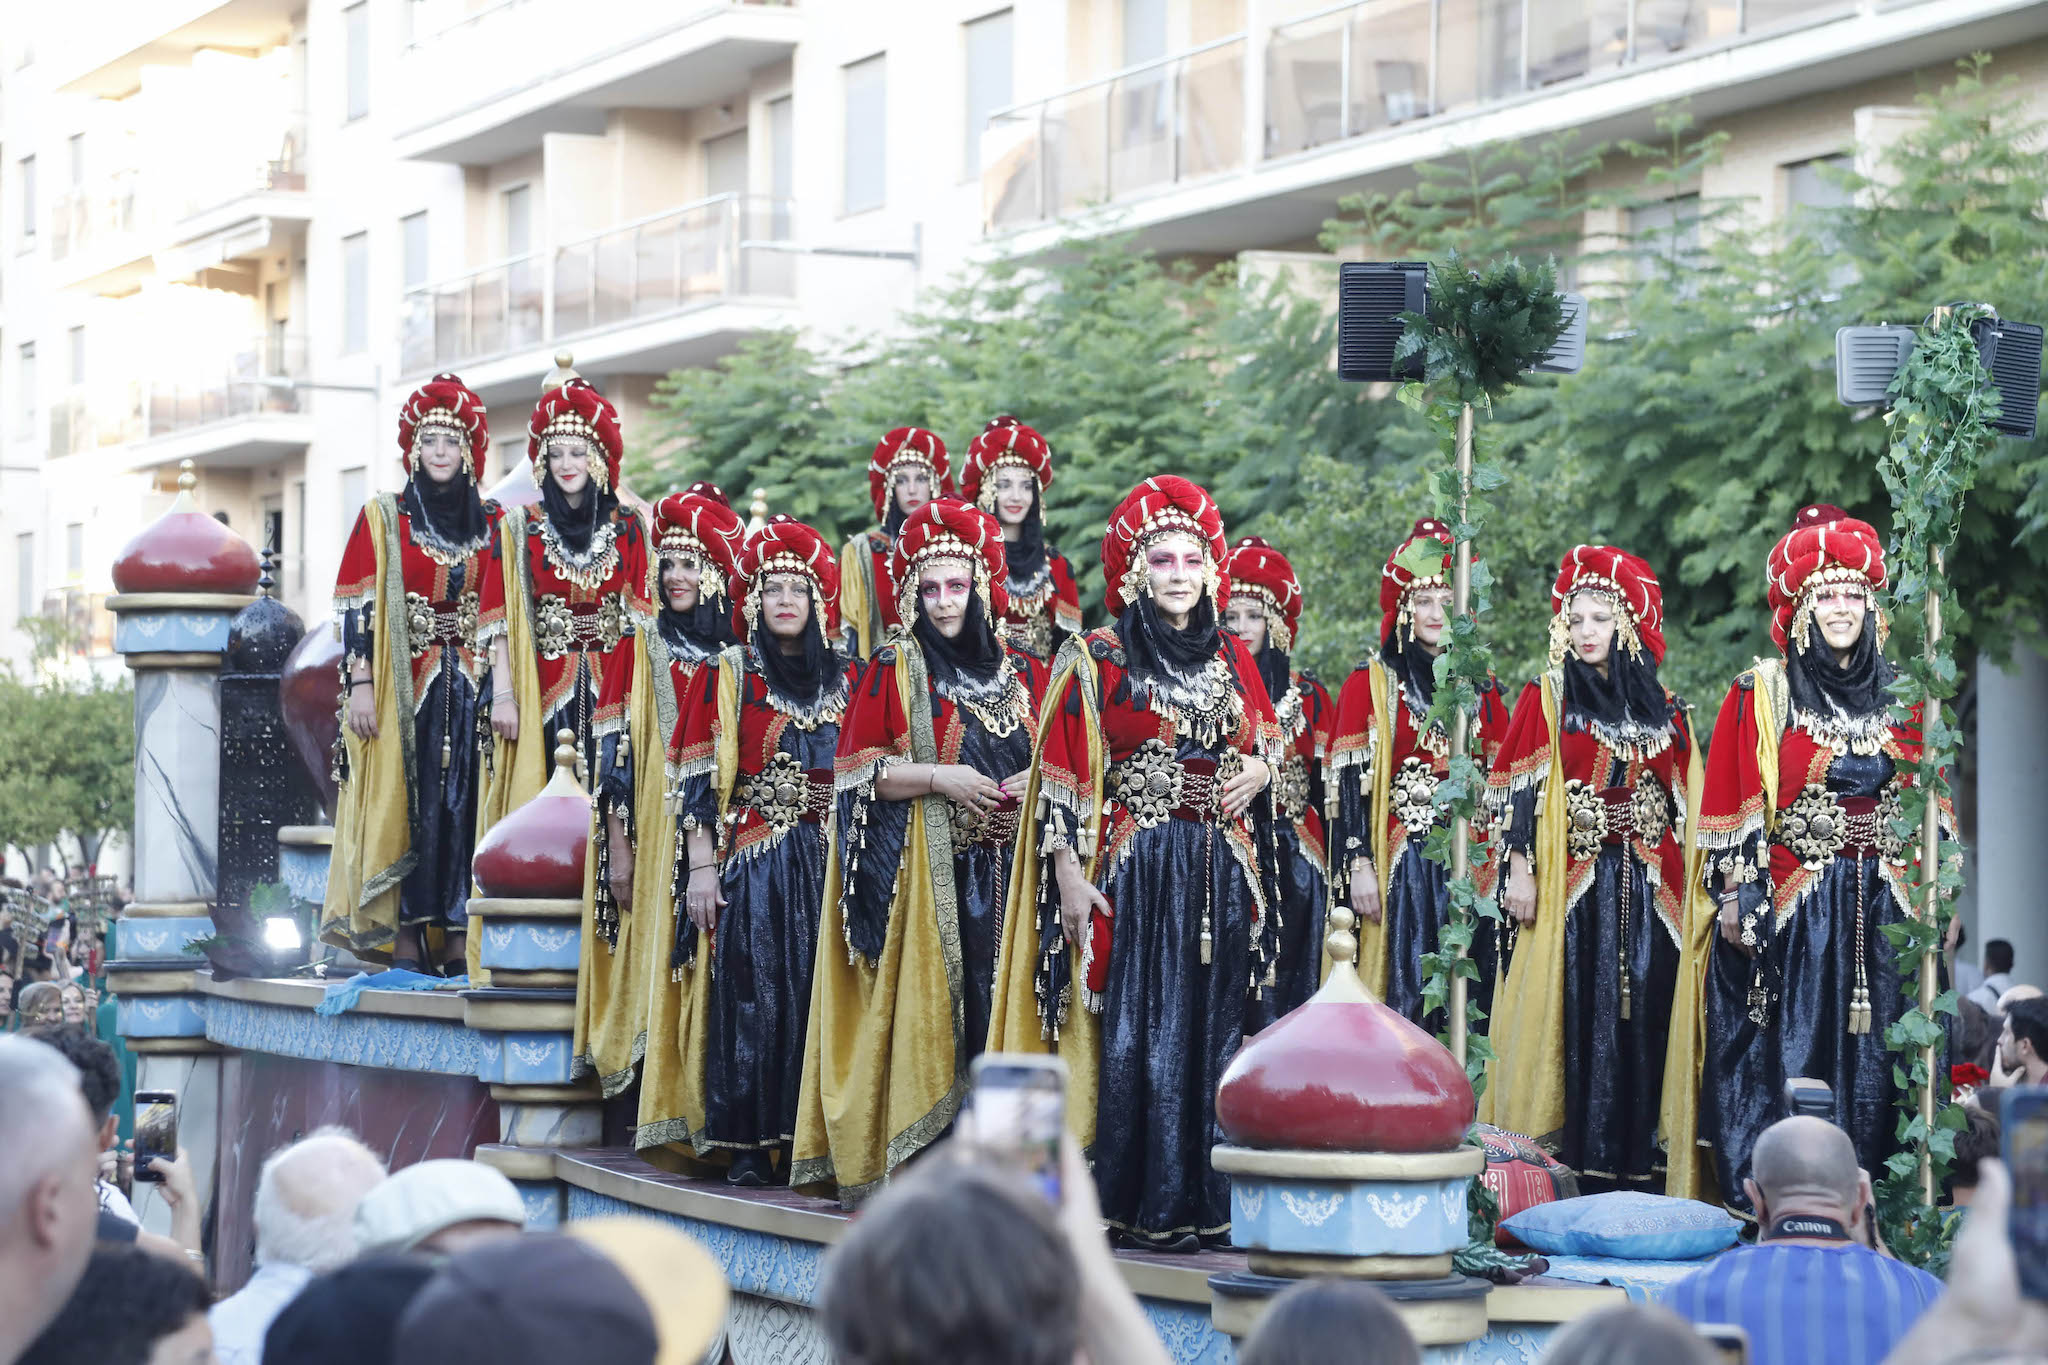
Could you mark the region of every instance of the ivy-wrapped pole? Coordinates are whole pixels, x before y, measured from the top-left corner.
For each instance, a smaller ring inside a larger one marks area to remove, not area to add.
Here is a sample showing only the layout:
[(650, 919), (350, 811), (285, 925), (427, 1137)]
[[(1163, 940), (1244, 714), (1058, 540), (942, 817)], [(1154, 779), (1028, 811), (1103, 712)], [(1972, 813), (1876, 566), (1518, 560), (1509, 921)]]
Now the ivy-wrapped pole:
[[(1938, 925), (1940, 897), (1939, 877), (1940, 853), (1939, 806), (1931, 791), (1922, 818), (1921, 866), (1927, 924)], [(1925, 625), (1924, 656), (1931, 671), (1935, 667), (1942, 634), (1940, 595), (1934, 584), (1940, 582), (1944, 569), (1944, 554), (1939, 544), (1929, 547), (1933, 572), (1925, 599)], [(1920, 1114), (1927, 1133), (1934, 1132), (1936, 1109), (1936, 1057), (1934, 1044), (1923, 1045), (1922, 1055), (1928, 1079), (1920, 1092)], [(1936, 964), (1939, 949), (1923, 954), (1919, 965), (1918, 996), (1920, 1011), (1930, 1019), (1934, 1017), (1937, 988)], [(1919, 1174), (1923, 1201), (1930, 1209), (1935, 1204), (1935, 1174), (1930, 1145), (1923, 1141), (1920, 1147)]]
[[(1470, 610), (1472, 567), (1471, 541), (1461, 530), (1468, 522), (1474, 458), (1474, 406), (1468, 401), (1460, 407), (1456, 438), (1456, 465), (1458, 485), (1455, 547), (1453, 562), (1453, 620), (1463, 618)], [(1450, 975), (1448, 1006), (1450, 1049), (1462, 1068), (1467, 1055), (1467, 981), (1454, 964)], [(1462, 813), (1454, 816), (1451, 832), (1451, 880), (1456, 884), (1470, 877), (1470, 819)], [(1471, 725), (1470, 709), (1459, 705), (1450, 716), (1449, 738), (1451, 754), (1463, 756), (1468, 753)], [(1460, 959), (1468, 950), (1461, 944), (1454, 950)]]

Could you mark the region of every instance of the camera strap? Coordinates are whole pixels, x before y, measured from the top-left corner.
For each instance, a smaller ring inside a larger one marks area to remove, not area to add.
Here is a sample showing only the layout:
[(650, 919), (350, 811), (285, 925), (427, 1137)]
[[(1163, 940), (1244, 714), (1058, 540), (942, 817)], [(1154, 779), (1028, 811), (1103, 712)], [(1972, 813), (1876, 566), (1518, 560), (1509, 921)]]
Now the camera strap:
[(1835, 1219), (1819, 1215), (1791, 1214), (1775, 1220), (1759, 1234), (1759, 1242), (1791, 1238), (1848, 1242), (1853, 1240), (1846, 1225)]

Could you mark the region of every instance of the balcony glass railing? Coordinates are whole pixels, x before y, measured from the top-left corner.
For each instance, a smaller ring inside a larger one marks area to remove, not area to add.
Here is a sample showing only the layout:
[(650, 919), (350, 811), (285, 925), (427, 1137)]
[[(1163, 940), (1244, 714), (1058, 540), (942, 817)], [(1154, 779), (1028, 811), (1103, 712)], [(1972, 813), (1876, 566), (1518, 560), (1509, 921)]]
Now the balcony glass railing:
[(69, 189), (58, 196), (51, 210), (51, 252), (53, 261), (63, 261), (101, 242), (136, 231), (139, 225), (138, 204), (141, 173), (132, 169), (118, 172), (100, 181)]
[(266, 138), (244, 140), (237, 152), (220, 156), (180, 186), (177, 203), (179, 217), (188, 217), (251, 194), (306, 191), (307, 185), (305, 124), (297, 119)]
[(129, 385), (109, 390), (76, 386), (59, 397), (50, 408), (50, 456), (76, 455), (138, 439), (144, 429), (142, 391), (139, 386)]
[(1240, 33), (1037, 100), (999, 110), (989, 122), (991, 141), (984, 144), (984, 201), (993, 226), (1012, 226), (1059, 217), (1079, 209), (1244, 166), (1246, 36)]
[(770, 244), (788, 241), (791, 205), (771, 198), (727, 193), (456, 278), (406, 292), (401, 305), (401, 365), (407, 374), (459, 365), (596, 330), (677, 313), (728, 298), (788, 298), (793, 293), (793, 259)]
[(306, 375), (306, 343), (301, 337), (265, 337), (234, 356), (221, 377), (196, 383), (152, 382), (144, 389), (142, 422), (145, 435), (155, 437), (225, 421), (270, 414), (292, 414), (304, 411), (301, 391), (292, 382)]

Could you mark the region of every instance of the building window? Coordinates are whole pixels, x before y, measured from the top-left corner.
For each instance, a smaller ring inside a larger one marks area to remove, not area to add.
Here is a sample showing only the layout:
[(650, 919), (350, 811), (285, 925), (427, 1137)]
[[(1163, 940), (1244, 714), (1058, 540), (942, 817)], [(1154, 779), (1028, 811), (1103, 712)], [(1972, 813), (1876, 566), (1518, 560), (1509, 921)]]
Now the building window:
[(35, 538), (33, 533), (22, 533), (17, 535), (17, 575), (16, 614), (18, 619), (26, 619), (36, 614), (37, 595), (35, 589)]
[(503, 253), (505, 259), (517, 259), (529, 255), (532, 250), (532, 191), (530, 185), (524, 184), (502, 191)]
[(69, 183), (74, 188), (83, 186), (86, 176), (85, 136), (82, 132), (69, 136), (67, 143), (69, 166)]
[(1013, 102), (1013, 11), (1004, 10), (965, 25), (966, 126), (965, 130), (964, 175), (968, 178), (978, 177), (981, 167), (981, 142), (991, 114)]
[(1703, 263), (1700, 227), (1701, 201), (1697, 192), (1677, 196), (1631, 208), (1628, 219), (1631, 244), (1638, 256), (1658, 259), (1671, 274), (1682, 297), (1694, 297), (1698, 286), (1698, 270)]
[(18, 180), (20, 188), (20, 216), (17, 239), (18, 245), (24, 249), (32, 247), (36, 239), (38, 214), (35, 155), (28, 155), (18, 161)]
[(342, 10), (345, 38), (346, 60), (346, 119), (353, 121), (366, 116), (369, 110), (370, 62), (368, 5), (360, 1)]
[(791, 206), (794, 196), (794, 134), (793, 97), (783, 96), (768, 102), (766, 107), (770, 144), (770, 192), (773, 199), (772, 216), (772, 240), (788, 240), (791, 234)]
[(17, 435), (25, 441), (34, 438), (38, 400), (38, 378), (35, 342), (24, 342), (19, 347), (17, 371)]
[(75, 581), (83, 577), (85, 529), (84, 523), (70, 523), (66, 529), (66, 574), (68, 580)]
[(86, 328), (81, 325), (68, 328), (67, 338), (70, 364), (69, 382), (73, 387), (86, 383)]
[(845, 125), (843, 213), (854, 214), (882, 208), (886, 201), (886, 56), (877, 56), (843, 68), (845, 88)]
[(409, 290), (426, 284), (430, 277), (428, 215), (426, 211), (420, 211), (401, 218), (402, 262), (402, 283), (404, 289)]
[(342, 238), (343, 258), (343, 354), (356, 354), (368, 349), (368, 289), (369, 267), (368, 236), (365, 231)]
[(344, 536), (349, 532), (367, 499), (367, 466), (357, 466), (340, 471), (340, 525)]

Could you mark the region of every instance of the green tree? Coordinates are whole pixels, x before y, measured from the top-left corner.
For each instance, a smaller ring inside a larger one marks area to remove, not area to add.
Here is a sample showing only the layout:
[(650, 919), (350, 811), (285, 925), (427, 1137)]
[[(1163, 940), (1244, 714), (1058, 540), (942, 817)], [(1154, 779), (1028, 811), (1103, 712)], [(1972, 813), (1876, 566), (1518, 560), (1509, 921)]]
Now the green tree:
[(33, 683), (8, 675), (0, 678), (0, 840), (24, 849), (50, 843), (64, 856), (60, 835), (74, 836), (88, 866), (95, 862), (107, 835), (128, 830), (133, 808), (133, 691), (129, 683), (72, 683), (47, 678)]

